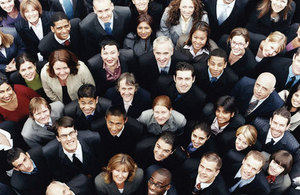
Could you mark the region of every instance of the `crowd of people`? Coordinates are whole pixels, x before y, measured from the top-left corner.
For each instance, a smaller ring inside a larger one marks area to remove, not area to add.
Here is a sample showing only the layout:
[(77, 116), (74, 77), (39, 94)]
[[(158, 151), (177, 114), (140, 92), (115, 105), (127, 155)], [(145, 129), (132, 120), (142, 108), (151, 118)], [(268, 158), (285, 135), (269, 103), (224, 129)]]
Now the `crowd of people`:
[(0, 195), (143, 195), (227, 195), (231, 194), (284, 195), (300, 195), (300, 0), (295, 0), (0, 0)]

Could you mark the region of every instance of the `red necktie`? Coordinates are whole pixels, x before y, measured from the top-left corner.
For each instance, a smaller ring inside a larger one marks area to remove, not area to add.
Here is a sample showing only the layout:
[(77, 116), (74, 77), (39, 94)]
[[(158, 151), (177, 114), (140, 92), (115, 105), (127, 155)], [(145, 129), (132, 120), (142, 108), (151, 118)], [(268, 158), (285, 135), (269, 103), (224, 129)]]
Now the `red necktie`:
[(67, 39), (64, 43), (64, 44), (67, 48), (70, 44), (70, 41), (68, 40)]

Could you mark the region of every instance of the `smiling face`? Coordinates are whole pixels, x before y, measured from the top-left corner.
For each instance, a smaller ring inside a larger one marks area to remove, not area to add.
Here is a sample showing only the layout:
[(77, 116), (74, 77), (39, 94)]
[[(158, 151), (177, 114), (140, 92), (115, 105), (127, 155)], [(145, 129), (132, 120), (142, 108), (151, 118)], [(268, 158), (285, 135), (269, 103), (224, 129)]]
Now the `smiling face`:
[(164, 141), (163, 139), (158, 139), (156, 143), (155, 144), (154, 150), (153, 151), (155, 160), (158, 161), (162, 161), (170, 156), (173, 152), (172, 150), (172, 146)]
[(206, 158), (202, 158), (198, 168), (198, 174), (200, 181), (200, 183), (212, 183), (215, 179), (217, 175), (218, 175), (220, 171), (216, 169), (217, 165), (217, 163), (212, 161), (207, 161)]
[(148, 9), (149, 0), (132, 0), (132, 1), (136, 8), (138, 12), (145, 13)]
[(270, 131), (273, 138), (277, 138), (283, 135), (285, 131), (289, 128), (288, 119), (280, 115), (275, 115), (274, 117), (270, 119)]
[(0, 6), (5, 12), (10, 13), (13, 11), (15, 5), (14, 0), (0, 0)]
[(186, 20), (188, 20), (193, 15), (194, 11), (195, 7), (194, 9), (194, 5), (192, 1), (193, 0), (181, 0), (180, 5), (179, 7), (181, 16)]
[(266, 98), (272, 93), (274, 89), (274, 85), (275, 85), (273, 81), (266, 79), (266, 77), (258, 77), (255, 83), (253, 90), (253, 95), (254, 95), (256, 99), (261, 100)]
[(236, 138), (235, 143), (235, 147), (237, 151), (241, 151), (245, 149), (249, 146), (249, 144), (246, 138), (243, 134), (239, 134)]
[(248, 156), (247, 158), (243, 160), (241, 168), (241, 178), (245, 180), (249, 179), (253, 177), (260, 172), (261, 169), (263, 165), (263, 162), (255, 159), (254, 158), (253, 156)]
[(19, 72), (22, 77), (23, 78), (27, 81), (32, 81), (35, 77), (37, 73), (36, 72), (36, 67), (32, 62), (26, 61), (24, 63), (20, 65)]
[(294, 108), (299, 108), (300, 106), (300, 90), (298, 90), (298, 91), (294, 93), (291, 99), (291, 103)]
[(15, 93), (10, 85), (6, 84), (8, 83), (2, 83), (4, 84), (0, 85), (0, 101), (4, 103), (9, 103), (12, 99)]
[(218, 108), (217, 106), (216, 112), (215, 112), (217, 120), (219, 127), (222, 127), (226, 125), (230, 122), (230, 120), (234, 115), (234, 113), (230, 113), (230, 112), (224, 110), (224, 107), (220, 106)]
[(212, 77), (217, 77), (223, 72), (226, 67), (227, 64), (225, 60), (224, 59), (224, 58), (216, 56), (211, 56), (208, 61), (208, 65), (210, 73), (211, 73)]
[(31, 5), (27, 5), (27, 6), (24, 12), (25, 19), (32, 24), (35, 25), (38, 23), (39, 18), (39, 14), (38, 10), (37, 10)]
[(51, 26), (51, 30), (60, 40), (64, 40), (68, 39), (68, 38), (70, 34), (71, 26), (70, 22), (66, 19), (64, 19), (54, 22), (54, 26)]
[(32, 161), (30, 158), (29, 154), (28, 153), (24, 154), (25, 153), (20, 153), (19, 158), (12, 162), (12, 166), (13, 165), (15, 170), (19, 171), (28, 172), (32, 172), (34, 168)]
[(182, 71), (178, 70), (177, 72), (176, 70), (176, 75), (174, 76), (175, 86), (177, 90), (180, 94), (183, 94), (188, 92), (192, 86), (195, 80), (195, 77), (192, 76), (192, 71), (188, 70), (186, 71)]
[(162, 68), (166, 67), (171, 59), (171, 57), (173, 54), (173, 50), (167, 42), (165, 42), (163, 43), (157, 44), (153, 51), (154, 53), (155, 58), (159, 66)]
[(101, 49), (101, 56), (104, 63), (109, 67), (116, 67), (119, 59), (119, 52), (116, 46), (117, 45), (105, 45), (104, 48)]
[(50, 111), (46, 105), (42, 104), (41, 105), (38, 109), (33, 112), (33, 119), (37, 122), (43, 124), (47, 124), (50, 120)]
[(244, 55), (245, 51), (245, 50), (248, 46), (249, 42), (246, 42), (245, 38), (243, 37), (244, 36), (239, 35), (235, 36), (231, 39), (230, 40), (231, 51), (233, 55), (240, 56)]
[(159, 125), (163, 125), (168, 121), (171, 116), (171, 108), (170, 111), (167, 107), (163, 106), (157, 105), (155, 106), (154, 106), (153, 110), (153, 114), (155, 119)]
[(127, 117), (125, 121), (123, 116), (120, 116), (108, 115), (104, 118), (106, 119), (106, 124), (109, 131), (112, 136), (114, 136), (118, 135), (123, 128), (126, 122), (127, 122)]
[(137, 33), (140, 38), (144, 40), (148, 39), (150, 36), (152, 32), (152, 29), (150, 25), (146, 22), (141, 22), (137, 27)]
[(53, 69), (56, 76), (61, 80), (66, 80), (70, 74), (70, 69), (65, 62), (57, 61), (56, 61), (53, 66)]
[(276, 13), (279, 13), (287, 6), (288, 0), (271, 0), (271, 6), (272, 10)]
[(191, 141), (194, 148), (199, 148), (204, 145), (209, 138), (205, 132), (199, 128), (200, 129), (197, 129), (193, 130), (192, 134), (191, 135)]
[(148, 195), (163, 195), (166, 191), (170, 189), (171, 185), (170, 184), (170, 179), (168, 178), (164, 175), (159, 174), (158, 172), (154, 172), (150, 178), (149, 177), (148, 184)]
[(98, 96), (97, 98), (84, 97), (81, 97), (78, 101), (80, 108), (85, 115), (88, 116), (86, 115), (90, 115), (95, 111), (97, 104), (98, 100)]
[(93, 1), (93, 8), (94, 12), (100, 20), (104, 23), (105, 23), (109, 22), (112, 16), (113, 11), (114, 7), (113, 3), (109, 0), (96, 0), (98, 1)]
[(292, 70), (295, 75), (300, 75), (300, 54), (298, 55), (294, 55), (293, 58), (292, 66)]
[(265, 42), (265, 43), (262, 49), (262, 53), (264, 57), (271, 57), (275, 56), (279, 53), (280, 49), (280, 44), (276, 42), (266, 41)]
[(73, 128), (75, 127), (59, 127), (57, 131), (58, 131), (58, 136), (56, 136), (57, 140), (61, 143), (62, 147), (68, 152), (70, 153), (74, 153), (76, 151), (78, 143), (77, 135), (77, 131)]
[(129, 172), (126, 167), (125, 165), (120, 165), (116, 167), (112, 172), (112, 180), (117, 184), (122, 184), (127, 180), (129, 173)]
[(136, 88), (134, 85), (129, 85), (126, 83), (126, 79), (124, 79), (119, 82), (119, 86), (118, 90), (123, 100), (123, 101), (128, 102), (132, 101), (134, 97), (134, 95), (137, 89)]
[(197, 30), (193, 33), (192, 38), (192, 46), (194, 50), (194, 53), (196, 53), (205, 46), (208, 38), (207, 36), (207, 32), (199, 30)]
[(268, 175), (276, 176), (276, 177), (280, 175), (284, 170), (284, 167), (281, 166), (273, 160), (272, 160), (269, 165), (267, 172), (270, 174)]

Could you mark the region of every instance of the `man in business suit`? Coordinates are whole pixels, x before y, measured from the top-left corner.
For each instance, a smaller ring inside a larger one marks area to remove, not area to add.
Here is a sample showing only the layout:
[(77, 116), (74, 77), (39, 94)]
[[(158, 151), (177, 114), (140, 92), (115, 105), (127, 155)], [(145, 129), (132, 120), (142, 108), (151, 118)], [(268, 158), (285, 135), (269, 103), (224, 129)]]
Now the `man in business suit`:
[(127, 116), (124, 108), (117, 106), (111, 106), (106, 112), (105, 118), (104, 118), (98, 122), (97, 127), (102, 140), (101, 146), (104, 150), (102, 155), (106, 163), (114, 155), (120, 153), (126, 153), (132, 156), (137, 142), (141, 140), (143, 133), (143, 127), (137, 120)]
[(276, 78), (270, 73), (265, 72), (265, 73), (260, 74), (256, 80), (247, 77), (243, 77), (234, 87), (231, 93), (235, 98), (239, 111), (245, 118), (246, 122), (250, 122), (256, 117), (271, 117), (274, 111), (279, 108), (284, 104), (280, 97), (274, 89), (276, 82)]
[(224, 160), (223, 175), (229, 191), (232, 194), (250, 194), (248, 195), (257, 194), (269, 194), (270, 190), (268, 183), (265, 176), (261, 171), (264, 164), (265, 160), (262, 154), (258, 151), (252, 150), (246, 155), (242, 161), (234, 156), (229, 157), (225, 162)]
[(72, 194), (81, 195), (92, 195), (89, 178), (82, 174), (80, 174), (76, 176), (70, 181), (66, 184), (58, 181), (52, 181), (48, 186), (46, 191), (46, 195), (61, 195), (59, 194), (66, 195), (74, 195)]
[(87, 130), (78, 132), (74, 128), (74, 120), (68, 116), (64, 116), (59, 119), (55, 122), (54, 128), (56, 135), (56, 140), (51, 141), (47, 145), (43, 147), (43, 153), (46, 158), (48, 166), (52, 174), (54, 179), (64, 182), (68, 182), (75, 176), (81, 173), (91, 178), (92, 178), (100, 172), (100, 167), (103, 165), (102, 160), (100, 148), (100, 135), (96, 132), (92, 132)]
[(93, 0), (93, 7), (94, 13), (90, 13), (80, 24), (80, 29), (83, 36), (84, 41), (87, 52), (86, 51), (88, 59), (93, 56), (99, 52), (99, 43), (104, 36), (109, 35), (113, 36), (121, 45), (127, 33), (131, 17), (130, 9), (127, 7), (120, 7), (118, 6), (114, 7), (113, 3), (109, 0)]
[(8, 163), (12, 165), (14, 170), (12, 174), (11, 181), (11, 186), (16, 189), (18, 193), (26, 195), (39, 194), (44, 194), (46, 190), (47, 185), (51, 180), (51, 176), (48, 170), (46, 162), (43, 156), (42, 151), (40, 147), (37, 147), (32, 149), (25, 153), (22, 149), (18, 148), (13, 148), (8, 151), (7, 158)]
[(55, 139), (55, 135), (52, 130), (52, 126), (55, 121), (62, 116), (64, 106), (62, 102), (57, 101), (50, 104), (42, 97), (36, 97), (30, 100), (29, 107), (29, 117), (26, 121), (24, 125), (21, 133), (25, 142), (32, 148), (38, 146), (43, 146), (47, 144), (51, 140)]
[(106, 97), (112, 100), (112, 104), (115, 105), (119, 105), (123, 107), (126, 111), (127, 115), (136, 119), (140, 116), (143, 111), (151, 108), (152, 101), (150, 93), (146, 90), (142, 88), (140, 88), (137, 82), (133, 73), (125, 72), (126, 73), (122, 73), (117, 82), (117, 85), (107, 90), (105, 97)]
[(164, 168), (160, 168), (153, 172), (153, 173), (149, 179), (148, 178), (147, 187), (148, 187), (147, 194), (150, 195), (177, 195), (176, 189), (171, 184), (172, 179), (172, 175), (170, 171), (168, 169)]
[(253, 121), (253, 125), (257, 128), (258, 136), (257, 145), (259, 149), (268, 153), (271, 154), (279, 150), (286, 150), (293, 155), (295, 159), (298, 159), (299, 151), (300, 146), (298, 142), (290, 132), (288, 131), (291, 115), (287, 109), (283, 107), (275, 111), (269, 121), (266, 119), (258, 118)]
[(175, 66), (179, 60), (185, 60), (181, 58), (177, 52), (174, 53), (173, 43), (172, 43), (171, 39), (165, 36), (160, 36), (154, 40), (153, 45), (153, 53), (151, 52), (143, 55), (138, 58), (139, 68), (139, 72), (137, 76), (141, 86), (150, 91), (151, 95), (155, 97), (157, 92), (156, 89), (158, 80), (161, 79), (166, 83), (172, 81), (172, 76), (175, 72)]
[(299, 48), (295, 54), (294, 54), (292, 59), (288, 58), (278, 57), (274, 58), (266, 68), (265, 72), (271, 72), (276, 78), (276, 83), (275, 90), (279, 92), (284, 89), (290, 90), (293, 86), (297, 86), (300, 82), (300, 50)]
[(199, 88), (194, 84), (195, 78), (194, 72), (194, 68), (192, 65), (185, 62), (179, 62), (176, 66), (176, 70), (173, 76), (173, 81), (166, 85), (166, 83), (162, 83), (158, 85), (160, 89), (159, 92), (160, 95), (167, 95), (171, 98), (173, 108), (177, 111), (181, 113), (189, 120), (200, 120), (201, 112), (204, 106), (206, 98), (206, 94)]
[(105, 116), (106, 111), (111, 105), (111, 101), (105, 98), (99, 97), (97, 96), (96, 91), (96, 87), (90, 84), (83, 84), (78, 90), (78, 100), (75, 100), (66, 105), (64, 109), (64, 114), (73, 118), (75, 123), (75, 129), (80, 130), (84, 130), (88, 129), (93, 131), (98, 130), (94, 128), (95, 121), (99, 120)]
[(102, 96), (105, 94), (106, 90), (114, 86), (115, 86), (117, 80), (123, 72), (128, 72), (128, 68), (127, 61), (123, 59), (119, 52), (119, 44), (113, 39), (109, 37), (105, 37), (100, 44), (100, 48), (101, 48), (100, 52), (88, 60), (87, 66), (88, 66), (95, 80), (97, 95)]
[(84, 51), (81, 41), (81, 35), (79, 31), (79, 25), (80, 19), (76, 18), (71, 20), (69, 20), (65, 13), (61, 12), (57, 12), (52, 15), (51, 20), (51, 31), (53, 32), (49, 32), (40, 42), (38, 48), (44, 58), (48, 60), (49, 55), (55, 50), (62, 49), (66, 49), (71, 51), (81, 60), (85, 60)]
[(199, 66), (195, 66), (196, 68), (196, 80), (195, 84), (207, 94), (207, 98), (210, 102), (215, 103), (218, 99), (220, 97), (224, 95), (229, 95), (230, 91), (234, 85), (238, 80), (238, 76), (230, 69), (226, 69), (227, 63), (227, 55), (225, 51), (219, 48), (217, 48), (210, 52), (209, 58), (207, 64), (200, 64)]
[(209, 20), (209, 24), (212, 31), (211, 32), (211, 36), (214, 41), (218, 41), (220, 37), (224, 34), (228, 34), (236, 27), (244, 26), (245, 23), (246, 25), (247, 19), (247, 13), (250, 13), (248, 3), (249, 5), (249, 0), (242, 0), (244, 1), (236, 0), (203, 0), (206, 9), (205, 9), (208, 13)]
[(222, 160), (217, 154), (212, 152), (208, 152), (202, 156), (198, 169), (198, 173), (196, 178), (193, 178), (193, 180), (190, 191), (191, 191), (191, 194), (203, 195), (216, 194), (221, 195), (225, 195), (229, 194), (229, 193), (222, 176), (219, 174), (222, 166)]
[(85, 18), (87, 16), (88, 12), (86, 1), (82, 0), (49, 0), (48, 2), (50, 9), (50, 11), (55, 12), (63, 12), (67, 15), (69, 20), (73, 19), (74, 18), (80, 18), (81, 20)]

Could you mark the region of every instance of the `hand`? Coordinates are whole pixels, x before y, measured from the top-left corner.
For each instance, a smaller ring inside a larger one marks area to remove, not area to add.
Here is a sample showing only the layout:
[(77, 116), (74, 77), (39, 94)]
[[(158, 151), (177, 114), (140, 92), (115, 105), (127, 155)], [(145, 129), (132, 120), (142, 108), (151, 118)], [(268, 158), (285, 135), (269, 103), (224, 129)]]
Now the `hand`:
[(297, 177), (293, 179), (293, 183), (298, 186), (300, 186), (300, 177)]
[(6, 72), (11, 72), (17, 70), (16, 67), (16, 63), (14, 57), (8, 65), (6, 65), (6, 70), (5, 68)]

